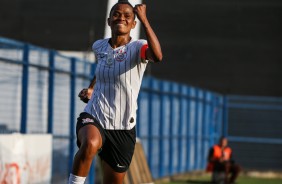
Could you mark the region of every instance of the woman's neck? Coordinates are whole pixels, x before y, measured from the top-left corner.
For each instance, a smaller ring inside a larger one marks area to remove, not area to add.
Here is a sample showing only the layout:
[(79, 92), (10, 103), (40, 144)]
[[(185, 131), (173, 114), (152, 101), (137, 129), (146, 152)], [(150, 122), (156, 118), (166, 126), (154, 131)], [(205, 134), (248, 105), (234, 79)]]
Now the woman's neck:
[(127, 44), (131, 41), (131, 37), (127, 35), (125, 36), (112, 36), (112, 38), (110, 38), (109, 42), (112, 48), (116, 48)]

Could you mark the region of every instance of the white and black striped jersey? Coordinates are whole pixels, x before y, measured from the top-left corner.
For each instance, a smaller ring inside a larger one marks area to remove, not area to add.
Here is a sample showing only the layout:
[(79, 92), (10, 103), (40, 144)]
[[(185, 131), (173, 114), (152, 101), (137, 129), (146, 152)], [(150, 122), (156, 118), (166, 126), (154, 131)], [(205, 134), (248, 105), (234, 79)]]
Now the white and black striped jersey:
[(145, 60), (145, 52), (147, 47), (147, 40), (142, 40), (132, 41), (127, 44), (114, 49), (113, 49), (109, 43), (109, 39), (103, 39), (95, 42), (92, 47), (96, 56), (96, 60), (98, 61), (95, 73), (96, 77), (96, 82), (92, 96), (84, 110), (86, 112), (97, 118), (104, 129), (117, 130), (131, 130), (136, 124), (136, 120), (137, 100), (143, 76), (147, 63)]

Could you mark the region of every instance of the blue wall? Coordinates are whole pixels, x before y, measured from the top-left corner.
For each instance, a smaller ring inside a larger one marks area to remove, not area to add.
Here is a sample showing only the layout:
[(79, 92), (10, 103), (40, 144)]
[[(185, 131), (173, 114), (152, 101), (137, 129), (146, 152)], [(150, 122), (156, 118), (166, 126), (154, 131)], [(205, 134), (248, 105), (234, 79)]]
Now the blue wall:
[(155, 79), (147, 76), (143, 81), (139, 98), (139, 103), (137, 132), (142, 142), (153, 177), (156, 178), (194, 170), (204, 170), (206, 163), (206, 157), (209, 147), (215, 142), (222, 132), (223, 99), (221, 95), (182, 84)]
[(241, 164), (243, 168), (250, 170), (256, 170), (267, 171), (269, 170), (282, 172), (282, 161), (281, 157), (282, 153), (282, 97), (273, 97), (239, 96), (229, 95), (227, 98), (228, 103), (226, 104), (228, 112), (227, 121), (226, 134), (229, 138), (230, 145), (233, 147), (236, 161)]
[(62, 183), (67, 176), (72, 163), (72, 159), (76, 150), (76, 145), (75, 128), (76, 118), (83, 108), (85, 104), (80, 101), (77, 95), (81, 89), (89, 85), (90, 77), (95, 66), (92, 63), (74, 58), (67, 57), (53, 50), (46, 49), (0, 37), (0, 101), (1, 105), (0, 114), (0, 129), (1, 133), (9, 133), (13, 132), (28, 133), (51, 133), (53, 136), (53, 162), (52, 167), (53, 179), (52, 183)]

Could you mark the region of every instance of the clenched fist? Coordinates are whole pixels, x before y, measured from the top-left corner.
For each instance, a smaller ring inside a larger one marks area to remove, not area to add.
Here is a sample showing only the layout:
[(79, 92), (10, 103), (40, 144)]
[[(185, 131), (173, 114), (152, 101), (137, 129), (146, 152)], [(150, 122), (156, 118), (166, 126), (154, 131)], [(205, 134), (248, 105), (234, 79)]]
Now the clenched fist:
[(88, 103), (88, 102), (90, 99), (92, 95), (93, 89), (87, 88), (83, 88), (85, 89), (82, 89), (78, 95), (79, 98), (80, 96), (80, 101), (81, 99), (84, 103)]

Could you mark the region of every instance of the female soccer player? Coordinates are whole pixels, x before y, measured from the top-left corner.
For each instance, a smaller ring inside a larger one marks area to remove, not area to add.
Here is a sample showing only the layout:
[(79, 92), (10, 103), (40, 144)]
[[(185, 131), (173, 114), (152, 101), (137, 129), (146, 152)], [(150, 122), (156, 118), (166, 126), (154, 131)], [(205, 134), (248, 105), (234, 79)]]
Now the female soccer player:
[[(107, 22), (111, 29), (111, 38), (98, 40), (93, 45), (93, 50), (98, 61), (94, 77), (88, 89), (82, 90), (79, 96), (84, 102), (90, 98), (83, 112), (78, 118), (76, 129), (77, 138), (77, 142), (79, 149), (75, 156), (73, 164), (73, 168), (69, 178), (69, 184), (83, 184), (89, 171), (94, 156), (98, 153), (102, 161), (102, 165), (104, 177), (103, 178), (104, 183), (121, 184), (128, 169), (133, 155), (136, 139), (136, 134), (135, 130), (136, 120), (137, 100), (144, 72), (148, 61), (158, 62), (162, 60), (162, 53), (160, 44), (156, 35), (151, 27), (146, 15), (146, 4), (139, 4), (134, 7), (127, 1), (120, 1), (112, 7)], [(136, 26), (135, 16), (140, 20), (145, 32), (147, 40), (132, 40), (130, 36), (130, 31)]]

